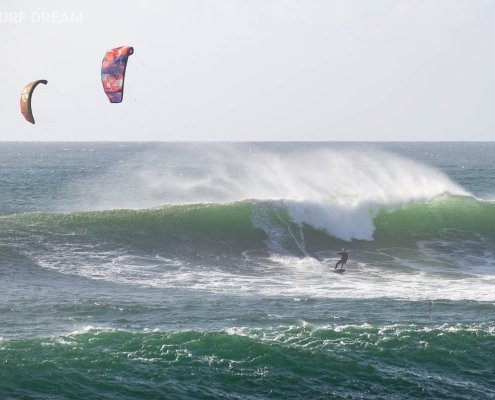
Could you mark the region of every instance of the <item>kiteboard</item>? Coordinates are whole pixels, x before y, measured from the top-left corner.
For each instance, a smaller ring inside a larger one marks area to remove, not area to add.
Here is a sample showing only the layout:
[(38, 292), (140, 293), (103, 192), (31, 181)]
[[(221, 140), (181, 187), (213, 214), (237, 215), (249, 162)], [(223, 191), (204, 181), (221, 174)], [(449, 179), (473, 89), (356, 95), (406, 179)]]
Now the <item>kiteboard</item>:
[(333, 269), (332, 271), (336, 273), (342, 273), (346, 271), (345, 269)]

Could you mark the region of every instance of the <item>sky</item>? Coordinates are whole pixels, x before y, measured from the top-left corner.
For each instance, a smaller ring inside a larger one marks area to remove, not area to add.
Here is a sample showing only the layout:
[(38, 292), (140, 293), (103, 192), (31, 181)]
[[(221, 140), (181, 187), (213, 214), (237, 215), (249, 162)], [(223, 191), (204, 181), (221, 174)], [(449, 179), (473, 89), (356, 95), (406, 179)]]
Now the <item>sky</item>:
[[(2, 0), (0, 4), (0, 141), (416, 141), (493, 141), (495, 137), (495, 52), (495, 2), (490, 0), (202, 0), (83, 0), (66, 1), (62, 0)], [(104, 93), (100, 78), (101, 62), (108, 49), (124, 45), (135, 47), (127, 67), (123, 103), (111, 104)], [(19, 107), (19, 97), (25, 85), (37, 79), (48, 79), (48, 85), (38, 85), (33, 96), (34, 126), (23, 119)]]

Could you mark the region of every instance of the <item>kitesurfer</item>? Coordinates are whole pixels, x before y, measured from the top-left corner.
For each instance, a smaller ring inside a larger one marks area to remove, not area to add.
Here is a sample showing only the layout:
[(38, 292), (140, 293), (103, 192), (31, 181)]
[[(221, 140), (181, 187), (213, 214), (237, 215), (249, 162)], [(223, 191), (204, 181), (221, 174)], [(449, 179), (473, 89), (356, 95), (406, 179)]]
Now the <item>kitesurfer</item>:
[(338, 252), (333, 252), (336, 254), (341, 256), (341, 258), (336, 264), (334, 269), (337, 269), (338, 265), (341, 264), (340, 270), (346, 263), (348, 259), (348, 254), (345, 250), (345, 248), (342, 248), (342, 251), (337, 253)]

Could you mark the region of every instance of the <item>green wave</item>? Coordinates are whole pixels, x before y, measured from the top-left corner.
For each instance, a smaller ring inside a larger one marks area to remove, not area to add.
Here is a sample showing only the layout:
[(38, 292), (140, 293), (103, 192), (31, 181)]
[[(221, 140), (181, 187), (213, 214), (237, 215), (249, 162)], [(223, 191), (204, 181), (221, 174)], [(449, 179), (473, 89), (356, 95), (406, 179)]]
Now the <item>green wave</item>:
[(416, 202), (403, 209), (390, 212), (383, 211), (375, 218), (376, 230), (375, 239), (406, 236), (413, 233), (415, 237), (427, 237), (435, 234), (441, 230), (450, 229), (468, 232), (475, 232), (490, 238), (495, 238), (495, 231), (493, 227), (495, 223), (495, 203), (478, 200), (470, 197), (443, 195), (431, 201)]
[(233, 398), (338, 398), (361, 397), (365, 394), (367, 398), (425, 398), (474, 397), (482, 399), (494, 396), (492, 371), (495, 343), (493, 322), (484, 324), (431, 326), (399, 325), (379, 327), (368, 326), (285, 326), (266, 328), (240, 328), (229, 331), (137, 332), (94, 328), (84, 332), (58, 337), (5, 341), (1, 343), (0, 356), (3, 361), (0, 373), (0, 388), (5, 398), (90, 398), (158, 398), (162, 399)]
[[(122, 209), (58, 214), (54, 213), (39, 213), (12, 215), (0, 218), (0, 238), (4, 245), (37, 247), (46, 244), (58, 245), (91, 246), (101, 250), (129, 248), (138, 251), (164, 251), (174, 254), (193, 254), (199, 252), (218, 254), (238, 253), (247, 250), (285, 252), (297, 255), (312, 254), (324, 248), (339, 248), (347, 243), (307, 224), (297, 224), (291, 220), (290, 214), (282, 202), (246, 200), (228, 204), (201, 204), (167, 205), (149, 209), (137, 210)], [(366, 249), (378, 246), (391, 246), (414, 247), (420, 241), (447, 239), (457, 241), (470, 240), (488, 242), (495, 240), (495, 204), (468, 197), (444, 195), (429, 201), (418, 201), (399, 209), (391, 210), (383, 207), (373, 220), (375, 227), (372, 241), (353, 240), (352, 249)]]

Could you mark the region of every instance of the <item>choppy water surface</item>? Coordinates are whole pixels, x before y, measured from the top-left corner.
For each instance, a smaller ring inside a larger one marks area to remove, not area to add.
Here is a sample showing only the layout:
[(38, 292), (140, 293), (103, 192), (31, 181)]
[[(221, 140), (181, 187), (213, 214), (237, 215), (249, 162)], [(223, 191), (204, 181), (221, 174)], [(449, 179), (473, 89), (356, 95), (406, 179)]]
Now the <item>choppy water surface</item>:
[[(0, 391), (5, 398), (178, 398), (495, 398), (495, 329), (495, 144), (487, 143), (5, 143), (0, 150), (0, 363)], [(332, 273), (340, 248), (347, 247), (350, 257), (345, 274)]]

